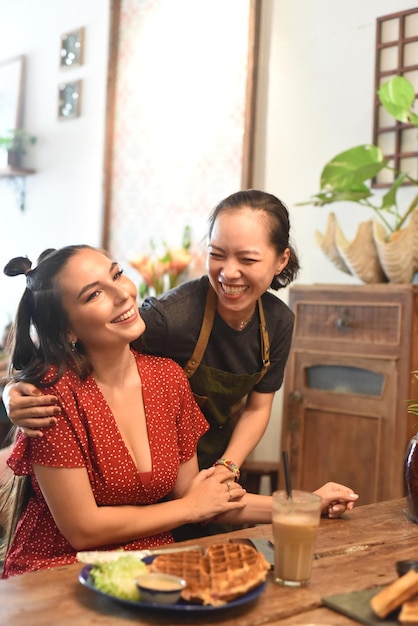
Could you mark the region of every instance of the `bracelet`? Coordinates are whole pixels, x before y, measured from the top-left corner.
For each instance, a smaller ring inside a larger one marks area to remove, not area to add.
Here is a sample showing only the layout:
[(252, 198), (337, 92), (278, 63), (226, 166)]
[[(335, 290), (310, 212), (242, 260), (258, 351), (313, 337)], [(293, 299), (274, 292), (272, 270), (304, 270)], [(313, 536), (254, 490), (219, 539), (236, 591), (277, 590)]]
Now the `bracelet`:
[(213, 467), (221, 465), (225, 467), (234, 474), (234, 481), (238, 482), (240, 477), (240, 471), (237, 465), (236, 465), (232, 462), (226, 459), (222, 458), (218, 459), (218, 461), (217, 459), (213, 465)]

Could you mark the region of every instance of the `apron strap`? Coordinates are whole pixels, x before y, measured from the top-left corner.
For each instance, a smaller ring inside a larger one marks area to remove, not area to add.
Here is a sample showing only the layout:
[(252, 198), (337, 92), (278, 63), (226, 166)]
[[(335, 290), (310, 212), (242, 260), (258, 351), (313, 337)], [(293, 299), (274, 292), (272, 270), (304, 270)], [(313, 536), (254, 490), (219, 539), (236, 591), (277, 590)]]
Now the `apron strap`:
[(212, 328), (216, 310), (217, 298), (216, 294), (211, 285), (209, 284), (205, 308), (204, 316), (199, 336), (192, 355), (184, 368), (185, 373), (189, 379), (191, 378), (200, 364), (207, 346), (209, 338)]
[(267, 369), (270, 365), (270, 346), (269, 337), (267, 329), (266, 324), (261, 298), (258, 299), (258, 304), (260, 320), (261, 349), (261, 355), (263, 366), (262, 374), (261, 378), (265, 374)]
[[(205, 308), (204, 316), (199, 336), (192, 355), (184, 368), (185, 373), (189, 379), (193, 376), (200, 364), (207, 346), (212, 328), (216, 310), (217, 298), (216, 294), (211, 285), (209, 284)], [(263, 367), (258, 382), (262, 379), (270, 365), (270, 345), (261, 298), (258, 298), (258, 305), (260, 320), (261, 352), (261, 356)]]

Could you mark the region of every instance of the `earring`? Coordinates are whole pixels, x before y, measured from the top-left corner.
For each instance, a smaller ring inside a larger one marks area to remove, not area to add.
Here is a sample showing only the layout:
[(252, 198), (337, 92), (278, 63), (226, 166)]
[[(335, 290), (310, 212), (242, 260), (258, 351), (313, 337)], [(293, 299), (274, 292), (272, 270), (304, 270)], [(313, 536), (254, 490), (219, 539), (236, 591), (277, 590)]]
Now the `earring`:
[(72, 341), (70, 343), (71, 349), (74, 353), (76, 350), (76, 341)]

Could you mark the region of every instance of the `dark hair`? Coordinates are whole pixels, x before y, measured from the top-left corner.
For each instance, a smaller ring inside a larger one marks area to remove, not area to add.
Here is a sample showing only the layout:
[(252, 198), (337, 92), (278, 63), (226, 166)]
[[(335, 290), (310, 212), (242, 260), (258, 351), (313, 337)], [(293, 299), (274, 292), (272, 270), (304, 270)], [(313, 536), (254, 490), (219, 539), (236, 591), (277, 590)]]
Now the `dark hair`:
[(290, 251), (290, 255), (288, 263), (281, 273), (273, 278), (270, 288), (276, 290), (285, 287), (295, 279), (300, 268), (299, 261), (295, 250), (289, 240), (290, 223), (288, 210), (284, 203), (275, 196), (263, 191), (250, 189), (234, 193), (223, 200), (213, 209), (209, 216), (208, 222), (209, 226), (208, 236), (211, 237), (215, 221), (219, 215), (225, 212), (229, 212), (238, 211), (244, 208), (248, 208), (255, 211), (261, 211), (265, 213), (268, 220), (270, 241), (279, 255), (288, 247)]
[[(23, 380), (42, 386), (42, 380), (52, 364), (57, 367), (56, 381), (63, 374), (66, 366), (71, 366), (81, 376), (88, 375), (92, 368), (87, 358), (79, 350), (72, 352), (65, 333), (68, 329), (67, 316), (62, 304), (61, 293), (57, 275), (65, 266), (69, 259), (80, 250), (90, 246), (78, 245), (63, 248), (59, 250), (47, 249), (39, 256), (37, 267), (33, 270), (31, 261), (26, 257), (14, 257), (4, 268), (4, 273), (9, 276), (26, 275), (26, 288), (20, 301), (12, 328), (11, 353), (11, 363), (15, 380)], [(4, 536), (0, 549), (0, 559), (4, 559), (13, 539), (18, 521), (26, 507), (32, 494), (30, 475), (19, 476), (12, 474), (8, 480), (0, 486), (0, 509), (5, 516)], [(14, 441), (18, 428), (14, 426), (10, 432), (10, 440)], [(34, 329), (36, 333), (36, 339), (32, 337)]]
[(71, 366), (83, 380), (91, 371), (91, 365), (83, 351), (82, 346), (77, 345), (77, 351), (72, 350), (67, 337), (68, 325), (68, 316), (62, 304), (61, 290), (57, 276), (71, 258), (79, 251), (91, 247), (86, 245), (71, 245), (58, 250), (48, 249), (39, 256), (37, 265), (33, 270), (31, 262), (27, 257), (15, 257), (4, 268), (4, 273), (9, 276), (26, 275), (26, 288), (18, 306), (13, 328), (12, 339), (11, 360), (15, 379), (39, 384), (52, 365), (57, 367), (57, 374), (53, 382), (61, 377), (66, 367)]
[[(55, 383), (63, 374), (67, 367), (71, 367), (81, 379), (85, 380), (92, 370), (92, 365), (81, 342), (77, 341), (75, 350), (69, 343), (67, 335), (69, 325), (67, 314), (62, 303), (62, 296), (58, 276), (69, 260), (82, 249), (97, 250), (90, 246), (81, 244), (64, 247), (58, 250), (48, 249), (39, 256), (37, 267), (31, 270), (31, 261), (26, 257), (15, 257), (5, 266), (4, 273), (9, 276), (26, 275), (26, 288), (19, 304), (12, 331), (11, 352), (11, 362), (14, 380), (30, 382), (45, 387)], [(58, 369), (55, 376), (45, 385), (42, 381), (52, 365)], [(141, 350), (141, 339), (131, 342), (133, 348)], [(100, 250), (103, 254), (107, 255), (106, 251)]]

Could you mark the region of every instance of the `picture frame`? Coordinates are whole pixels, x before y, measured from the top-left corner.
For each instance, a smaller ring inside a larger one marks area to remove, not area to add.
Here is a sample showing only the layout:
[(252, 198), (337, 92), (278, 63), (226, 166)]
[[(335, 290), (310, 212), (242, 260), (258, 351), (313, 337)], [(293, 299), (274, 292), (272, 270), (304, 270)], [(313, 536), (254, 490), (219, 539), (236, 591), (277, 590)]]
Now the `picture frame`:
[[(23, 111), (23, 93), (25, 62), (25, 55), (20, 55), (9, 59), (0, 63), (0, 136), (5, 136), (8, 131), (20, 128), (22, 127)], [(6, 151), (0, 151), (0, 169), (7, 167), (7, 155)]]
[(79, 66), (83, 64), (84, 50), (84, 27), (77, 28), (78, 29), (65, 33), (61, 36), (60, 61), (60, 67), (63, 69), (67, 69)]
[(73, 119), (80, 116), (81, 112), (81, 97), (82, 81), (80, 80), (59, 84), (58, 105), (58, 120), (64, 120)]

